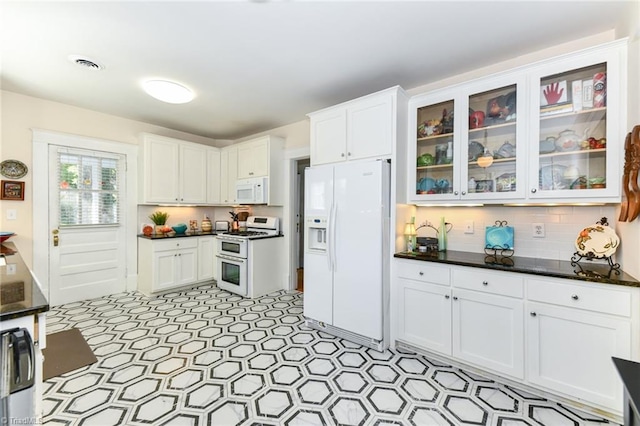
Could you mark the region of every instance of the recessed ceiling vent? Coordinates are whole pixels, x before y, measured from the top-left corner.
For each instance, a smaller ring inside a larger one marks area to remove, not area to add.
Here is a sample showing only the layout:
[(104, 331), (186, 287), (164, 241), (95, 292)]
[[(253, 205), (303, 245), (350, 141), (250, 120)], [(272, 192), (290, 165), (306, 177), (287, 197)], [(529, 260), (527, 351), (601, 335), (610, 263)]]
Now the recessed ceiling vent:
[(104, 68), (102, 65), (95, 61), (86, 57), (78, 55), (70, 55), (69, 60), (79, 66), (93, 70), (101, 70)]

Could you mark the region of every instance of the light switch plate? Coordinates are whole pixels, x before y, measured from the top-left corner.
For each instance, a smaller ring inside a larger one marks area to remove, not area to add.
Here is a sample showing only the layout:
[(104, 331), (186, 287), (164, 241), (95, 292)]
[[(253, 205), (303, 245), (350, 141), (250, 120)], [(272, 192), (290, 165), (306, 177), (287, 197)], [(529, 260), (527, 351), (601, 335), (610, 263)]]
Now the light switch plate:
[(6, 212), (6, 216), (7, 220), (16, 220), (17, 218), (17, 210), (15, 209), (8, 209)]

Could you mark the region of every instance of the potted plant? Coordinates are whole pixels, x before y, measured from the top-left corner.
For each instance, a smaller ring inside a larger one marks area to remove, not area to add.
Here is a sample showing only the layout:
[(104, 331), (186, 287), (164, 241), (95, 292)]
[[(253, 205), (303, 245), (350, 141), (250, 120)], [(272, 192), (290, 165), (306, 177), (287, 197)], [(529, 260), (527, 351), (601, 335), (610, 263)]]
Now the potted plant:
[(156, 225), (155, 228), (155, 233), (159, 234), (163, 233), (169, 214), (165, 212), (157, 211), (148, 216), (151, 221)]

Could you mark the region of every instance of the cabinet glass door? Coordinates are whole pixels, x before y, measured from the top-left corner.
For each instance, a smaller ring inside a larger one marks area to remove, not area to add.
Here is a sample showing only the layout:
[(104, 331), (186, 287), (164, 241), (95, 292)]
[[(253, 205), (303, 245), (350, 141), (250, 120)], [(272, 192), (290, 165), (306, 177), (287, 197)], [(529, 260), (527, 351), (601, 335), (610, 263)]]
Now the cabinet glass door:
[(415, 194), (425, 199), (437, 199), (448, 198), (447, 194), (453, 194), (454, 176), (454, 101), (450, 100), (436, 104), (422, 107), (417, 109), (417, 130), (416, 171)]
[(461, 177), (467, 182), (462, 182), (462, 194), (468, 198), (480, 199), (485, 198), (513, 198), (516, 194), (518, 182), (522, 186), (522, 178), (517, 167), (517, 159), (522, 157), (516, 154), (521, 151), (518, 147), (517, 132), (517, 85), (513, 84), (469, 96), (469, 111), (467, 159), (462, 161), (466, 166), (466, 174)]
[(540, 81), (539, 130), (538, 174), (537, 188), (532, 181), (532, 196), (551, 197), (563, 196), (569, 198), (606, 195), (608, 185), (607, 176), (608, 153), (607, 148), (607, 63), (601, 63), (561, 73), (542, 77)]

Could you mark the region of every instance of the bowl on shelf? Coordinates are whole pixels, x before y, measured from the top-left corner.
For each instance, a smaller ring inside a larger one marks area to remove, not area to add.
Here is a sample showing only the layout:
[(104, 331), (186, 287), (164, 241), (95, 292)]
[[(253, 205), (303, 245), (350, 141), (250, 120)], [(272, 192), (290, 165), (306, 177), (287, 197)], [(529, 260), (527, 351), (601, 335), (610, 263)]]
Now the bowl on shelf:
[(7, 240), (16, 234), (12, 232), (8, 232), (0, 231), (0, 243), (1, 243)]
[(173, 226), (172, 225), (173, 232), (174, 230), (176, 234), (184, 234), (187, 229), (187, 225), (182, 223), (181, 223)]
[(594, 188), (605, 188), (606, 186), (606, 179), (603, 177), (596, 177), (594, 178), (590, 178), (588, 179), (589, 187)]

